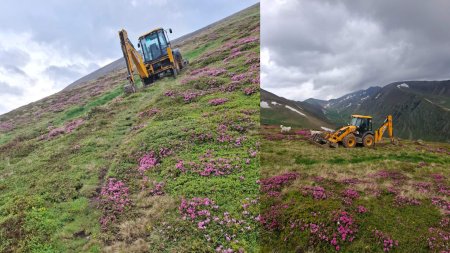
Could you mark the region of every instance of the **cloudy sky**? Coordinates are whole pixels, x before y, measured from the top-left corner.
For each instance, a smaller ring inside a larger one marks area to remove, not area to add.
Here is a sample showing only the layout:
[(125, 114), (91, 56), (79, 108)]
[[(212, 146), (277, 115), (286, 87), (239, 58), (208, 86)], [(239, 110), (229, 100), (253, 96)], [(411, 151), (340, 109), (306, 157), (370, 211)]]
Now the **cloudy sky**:
[(262, 0), (261, 5), (261, 25), (262, 47), (261, 51), (262, 73), (262, 87), (278, 95), (295, 100), (302, 100), (312, 97), (326, 99), (338, 97), (350, 92), (375, 85), (382, 86), (394, 81), (409, 80), (433, 80), (450, 79), (450, 1), (442, 0), (367, 0), (363, 1), (353, 0)]
[(75, 80), (119, 58), (122, 54), (119, 44), (117, 31), (122, 28), (127, 29), (130, 39), (135, 43), (139, 35), (156, 27), (172, 28), (174, 32), (170, 37), (173, 39), (202, 27), (258, 2), (257, 0), (112, 0), (69, 0), (65, 1), (55, 0), (5, 0), (1, 2), (0, 29), (0, 114), (4, 113), (20, 106), (57, 92)]

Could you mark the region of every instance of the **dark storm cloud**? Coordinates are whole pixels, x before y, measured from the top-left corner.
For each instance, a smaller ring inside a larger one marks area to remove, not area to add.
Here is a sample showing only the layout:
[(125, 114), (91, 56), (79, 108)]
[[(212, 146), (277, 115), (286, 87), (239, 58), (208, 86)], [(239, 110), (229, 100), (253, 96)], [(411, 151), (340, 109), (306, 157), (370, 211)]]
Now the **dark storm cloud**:
[(0, 81), (0, 94), (3, 95), (20, 95), (24, 92), (22, 90), (16, 87), (12, 86), (5, 82)]
[(302, 100), (311, 96), (319, 98), (337, 97), (352, 91), (376, 85), (384, 85), (394, 81), (407, 80), (433, 80), (450, 78), (449, 66), (450, 62), (450, 31), (447, 27), (450, 22), (450, 16), (447, 12), (450, 8), (450, 2), (438, 0), (426, 1), (415, 0), (411, 1), (390, 0), (350, 1), (327, 1), (279, 0), (281, 1), (262, 1), (262, 80), (263, 88), (292, 99)]

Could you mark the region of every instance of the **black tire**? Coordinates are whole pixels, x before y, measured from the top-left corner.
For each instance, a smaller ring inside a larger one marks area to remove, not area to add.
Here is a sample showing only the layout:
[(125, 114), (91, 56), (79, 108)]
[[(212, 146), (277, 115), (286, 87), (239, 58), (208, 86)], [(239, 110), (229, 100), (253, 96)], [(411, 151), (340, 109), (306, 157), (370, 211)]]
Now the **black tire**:
[(356, 145), (356, 136), (355, 138), (354, 134), (351, 133), (349, 134), (343, 138), (342, 142), (344, 147), (347, 148), (354, 148)]
[(176, 69), (176, 65), (175, 68), (172, 69), (171, 72), (175, 80), (177, 78), (178, 74), (178, 70)]
[(149, 77), (144, 79), (143, 80), (144, 86), (146, 86), (151, 85), (154, 81), (154, 77)]
[(372, 134), (368, 134), (363, 137), (363, 146), (368, 148), (372, 148), (374, 145), (375, 144), (374, 137)]

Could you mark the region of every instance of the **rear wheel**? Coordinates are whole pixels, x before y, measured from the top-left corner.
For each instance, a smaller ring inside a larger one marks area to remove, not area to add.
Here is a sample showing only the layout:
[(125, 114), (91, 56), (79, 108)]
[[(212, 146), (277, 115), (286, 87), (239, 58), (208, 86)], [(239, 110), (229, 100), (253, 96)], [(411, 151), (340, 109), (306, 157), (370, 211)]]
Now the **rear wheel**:
[(368, 134), (363, 137), (363, 143), (364, 147), (366, 147), (370, 148), (374, 146), (374, 136), (372, 134)]
[(175, 68), (174, 67), (171, 71), (174, 78), (176, 79), (178, 74), (178, 70)]
[(353, 134), (349, 134), (343, 138), (342, 142), (344, 146), (344, 147), (348, 148), (352, 148), (356, 146), (356, 138)]

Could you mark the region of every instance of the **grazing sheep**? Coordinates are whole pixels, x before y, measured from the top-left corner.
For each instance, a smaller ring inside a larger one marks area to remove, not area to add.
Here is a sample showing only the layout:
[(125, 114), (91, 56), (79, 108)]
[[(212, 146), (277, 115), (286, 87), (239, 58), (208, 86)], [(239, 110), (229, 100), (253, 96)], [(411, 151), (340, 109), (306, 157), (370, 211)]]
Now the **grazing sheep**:
[(281, 133), (288, 132), (291, 130), (291, 127), (287, 127), (287, 126), (280, 125), (281, 131)]

